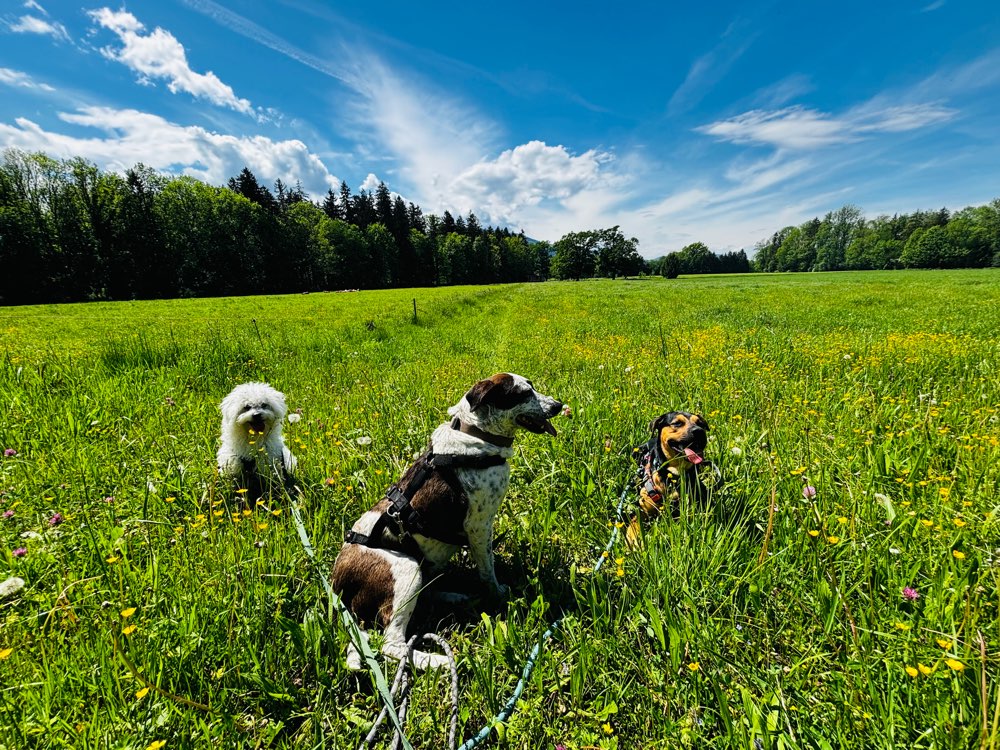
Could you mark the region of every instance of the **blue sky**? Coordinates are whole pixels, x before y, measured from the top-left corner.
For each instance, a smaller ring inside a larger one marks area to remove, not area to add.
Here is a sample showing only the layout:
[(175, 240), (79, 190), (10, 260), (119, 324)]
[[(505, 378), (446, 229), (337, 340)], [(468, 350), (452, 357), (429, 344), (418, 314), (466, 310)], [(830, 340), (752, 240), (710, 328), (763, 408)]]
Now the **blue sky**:
[(354, 191), (381, 181), (428, 212), (476, 213), (483, 223), (504, 224), (540, 239), (557, 240), (564, 232), (619, 225), (649, 258), (700, 239), (717, 251), (747, 247), (783, 227), (853, 202), (871, 215), (945, 206), (955, 209), (1000, 197), (1000, 2), (944, 0), (820, 3), (745, 2), (679, 3), (328, 3), (315, 0), (160, 0), (115, 5), (59, 0), (6, 0), (0, 7), (0, 145), (84, 158), (119, 171), (137, 162), (221, 184), (247, 164), (265, 182), (298, 180), (317, 198), (344, 179)]

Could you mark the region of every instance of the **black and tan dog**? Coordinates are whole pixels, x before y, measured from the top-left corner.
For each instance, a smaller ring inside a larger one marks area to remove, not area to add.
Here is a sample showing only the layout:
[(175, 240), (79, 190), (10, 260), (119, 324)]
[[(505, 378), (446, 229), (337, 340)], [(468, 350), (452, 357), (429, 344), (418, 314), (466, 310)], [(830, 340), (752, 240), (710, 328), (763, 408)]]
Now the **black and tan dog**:
[(628, 545), (635, 547), (641, 543), (642, 525), (668, 510), (676, 518), (679, 513), (681, 493), (685, 491), (690, 498), (700, 502), (707, 496), (707, 489), (700, 479), (697, 467), (705, 462), (703, 454), (707, 444), (708, 423), (702, 416), (683, 411), (671, 411), (660, 416), (650, 423), (650, 440), (634, 449), (634, 455), (642, 475), (642, 483), (639, 493), (639, 511), (631, 520), (626, 531)]

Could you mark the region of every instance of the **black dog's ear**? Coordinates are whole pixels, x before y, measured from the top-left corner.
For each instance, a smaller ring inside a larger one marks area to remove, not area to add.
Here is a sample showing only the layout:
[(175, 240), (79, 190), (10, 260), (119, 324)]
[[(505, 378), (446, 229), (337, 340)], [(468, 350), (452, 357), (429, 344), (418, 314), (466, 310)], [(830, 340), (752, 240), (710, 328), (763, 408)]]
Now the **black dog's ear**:
[(509, 392), (514, 379), (507, 375), (494, 375), (493, 377), (479, 381), (466, 393), (465, 397), (471, 409), (475, 411), (485, 406), (496, 403)]
[(665, 413), (657, 417), (657, 418), (650, 422), (649, 427), (651, 435), (658, 435), (661, 429), (672, 421), (676, 415), (675, 411), (674, 412)]
[(695, 415), (694, 420), (697, 424), (703, 428), (705, 432), (710, 432), (710, 427), (706, 420), (700, 415)]

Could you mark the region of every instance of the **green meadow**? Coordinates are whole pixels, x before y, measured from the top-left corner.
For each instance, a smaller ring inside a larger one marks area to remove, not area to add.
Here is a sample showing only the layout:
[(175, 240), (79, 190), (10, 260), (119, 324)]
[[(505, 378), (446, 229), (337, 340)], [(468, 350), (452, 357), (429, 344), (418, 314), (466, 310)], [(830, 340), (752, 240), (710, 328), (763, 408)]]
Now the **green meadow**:
[[(513, 589), (509, 601), (421, 607), (413, 626), (444, 635), (458, 656), (461, 737), (469, 738), (490, 722), (509, 697), (530, 651), (554, 618), (562, 617), (509, 721), (496, 725), (486, 748), (994, 748), (1000, 745), (1000, 517), (1000, 270), (694, 277), (8, 308), (0, 313), (0, 582), (18, 577), (0, 599), (0, 748), (357, 748), (381, 706), (370, 677), (344, 668), (347, 639), (298, 540), (286, 496), (248, 508), (215, 473), (222, 397), (238, 382), (263, 380), (282, 390), (301, 420), (285, 424), (286, 440), (298, 459), (305, 523), (324, 567), (329, 570), (347, 528), (398, 477), (469, 385), (496, 371), (518, 372), (572, 409), (553, 421), (558, 437), (524, 434), (517, 441), (510, 490), (497, 519), (497, 575)], [(704, 508), (682, 503), (679, 519), (662, 518), (648, 528), (641, 550), (616, 544), (599, 572), (593, 568), (614, 528), (617, 497), (633, 474), (632, 447), (646, 440), (649, 420), (672, 408), (698, 411), (712, 426), (707, 454), (725, 480)], [(416, 748), (444, 748), (449, 710), (447, 675), (417, 675), (406, 732)], [(459, 555), (445, 577), (469, 588), (471, 565)]]

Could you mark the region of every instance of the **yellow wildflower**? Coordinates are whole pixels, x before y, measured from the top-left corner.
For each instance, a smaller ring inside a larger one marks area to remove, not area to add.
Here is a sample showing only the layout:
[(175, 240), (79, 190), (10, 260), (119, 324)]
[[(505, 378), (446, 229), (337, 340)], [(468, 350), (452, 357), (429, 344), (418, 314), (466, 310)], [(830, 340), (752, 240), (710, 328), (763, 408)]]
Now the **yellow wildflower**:
[(945, 664), (952, 670), (960, 672), (964, 670), (965, 666), (962, 662), (952, 658), (950, 658), (945, 660)]
[(915, 678), (917, 677), (919, 673), (917, 669), (911, 666), (906, 666), (905, 669), (906, 672), (910, 677)]
[(813, 537), (814, 538), (818, 537), (820, 532), (817, 530), (809, 530), (808, 532), (809, 536)]
[(947, 649), (951, 648), (952, 642), (947, 639), (938, 638), (936, 641), (940, 648), (948, 650)]
[(129, 625), (122, 630), (122, 634), (126, 636), (130, 635), (132, 633), (137, 629), (137, 625)]
[(13, 648), (8, 648), (0, 650), (0, 660), (4, 660), (8, 658), (13, 652)]
[(126, 619), (132, 616), (136, 611), (136, 607), (130, 607), (125, 609), (120, 612), (121, 617)]
[(927, 676), (931, 675), (934, 671), (934, 667), (929, 667), (921, 663), (918, 663), (917, 667), (923, 675)]
[(958, 560), (964, 560), (966, 555), (962, 552), (958, 550), (953, 550), (952, 554), (953, 554), (954, 558)]
[(150, 689), (149, 687), (144, 687), (136, 692), (135, 695), (136, 699), (140, 700), (145, 697), (148, 693)]
[(688, 664), (687, 667), (690, 671), (695, 672), (700, 670), (700, 662), (695, 661)]

